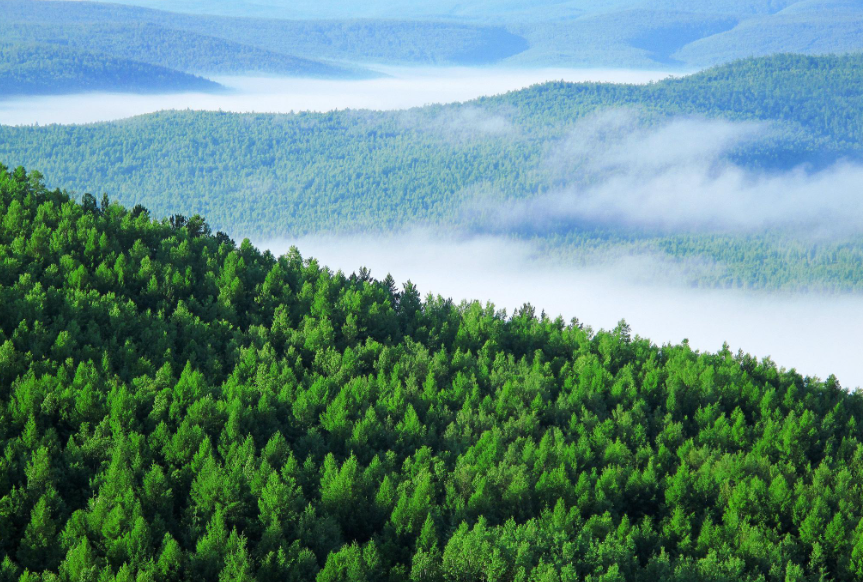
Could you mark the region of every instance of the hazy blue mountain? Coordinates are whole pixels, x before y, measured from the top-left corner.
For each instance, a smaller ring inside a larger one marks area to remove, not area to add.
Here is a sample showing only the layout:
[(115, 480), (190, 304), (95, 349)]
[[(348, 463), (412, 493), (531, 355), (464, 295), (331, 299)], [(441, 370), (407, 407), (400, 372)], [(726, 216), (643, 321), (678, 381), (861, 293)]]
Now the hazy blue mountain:
[[(502, 27), (438, 21), (370, 20), (302, 21), (185, 15), (126, 6), (83, 2), (0, 0), (5, 18), (0, 27), (9, 38), (23, 35), (29, 40), (73, 43), (88, 49), (150, 62), (165, 58), (180, 69), (212, 72), (265, 71), (280, 74), (298, 72), (303, 74), (316, 73), (320, 76), (355, 76), (357, 71), (340, 71), (331, 64), (319, 63), (320, 59), (343, 61), (418, 64), (474, 65), (495, 63), (528, 49), (528, 41)], [(299, 61), (297, 57), (318, 62), (314, 63)]]
[(857, 0), (802, 0), (789, 6), (780, 12), (780, 14), (814, 13), (824, 13), (830, 11), (834, 11), (844, 12), (850, 14), (859, 14), (863, 13), (863, 5)]
[[(147, 0), (129, 0), (128, 5), (38, 0), (0, 0), (4, 18), (0, 26), (7, 39), (27, 28), (27, 40), (72, 44), (85, 50), (169, 66), (185, 71), (236, 72), (244, 71), (313, 76), (355, 76), (364, 63), (441, 65), (578, 66), (692, 69), (755, 55), (794, 52), (809, 54), (842, 53), (863, 50), (860, 3), (843, 0), (764, 0), (753, 2), (722, 0), (694, 3), (677, 0), (544, 0), (528, 3), (500, 0), (466, 4), (461, 2), (411, 3), (401, 0), (380, 0), (363, 3), (348, 3), (336, 0), (250, 3)], [(356, 66), (346, 71), (320, 59)]]
[(771, 55), (780, 52), (791, 52), (814, 54), (857, 52), (863, 49), (863, 11), (851, 12), (809, 10), (796, 12), (788, 12), (746, 20), (730, 30), (700, 39), (688, 44), (672, 55), (677, 60), (699, 66), (718, 64), (744, 55), (751, 56)]
[(602, 7), (582, 5), (587, 13), (573, 20), (510, 24), (509, 29), (526, 37), (531, 47), (507, 61), (515, 64), (560, 63), (571, 65), (657, 67), (679, 66), (684, 69), (698, 68), (748, 57), (788, 52), (807, 54), (820, 54), (857, 52), (863, 50), (863, 3), (840, 0), (807, 0), (798, 3), (788, 2), (739, 3), (735, 2), (694, 3), (666, 0), (657, 2), (630, 2), (632, 8), (621, 9), (620, 3)]
[(159, 66), (56, 46), (26, 44), (8, 45), (0, 44), (0, 96), (57, 94), (100, 91), (145, 93), (179, 91), (210, 91), (219, 89), (220, 85), (206, 79)]
[(360, 3), (351, 3), (335, 0), (282, 2), (275, 0), (266, 0), (253, 2), (224, 0), (131, 0), (118, 3), (156, 9), (197, 14), (288, 19), (353, 19), (358, 18), (389, 19), (468, 18), (476, 20), (498, 20), (502, 17), (513, 16), (546, 19), (550, 17), (574, 17), (586, 12), (580, 5), (590, 3), (570, 0), (542, 0), (531, 2), (520, 2), (516, 0), (496, 0), (465, 3), (454, 0), (445, 0), (433, 2), (410, 2), (403, 0), (372, 0)]
[(522, 37), (498, 26), (480, 26), (455, 22), (432, 22), (389, 20), (362, 20), (332, 21), (327, 20), (289, 21), (253, 19), (193, 18), (181, 19), (173, 25), (273, 51), (343, 61), (427, 65), (485, 65), (498, 63), (527, 49), (530, 43)]
[(455, 0), (443, 0), (432, 2), (412, 2), (408, 0), (371, 0), (359, 3), (344, 2), (339, 0), (295, 0), (289, 3), (278, 0), (233, 1), (223, 0), (123, 0), (119, 3), (159, 9), (193, 13), (282, 18), (335, 18), (459, 18), (490, 21), (512, 21), (519, 19), (546, 21), (562, 17), (571, 18), (590, 13), (601, 13), (632, 9), (680, 10), (708, 14), (720, 14), (744, 16), (775, 13), (795, 3), (794, 0), (709, 0), (697, 3), (686, 0), (537, 0), (529, 1), (503, 0), (489, 0), (466, 3)]
[(58, 47), (72, 47), (124, 59), (162, 66), (180, 71), (202, 74), (238, 74), (259, 73), (303, 77), (346, 78), (371, 75), (358, 67), (348, 67), (280, 53), (190, 31), (174, 29), (148, 22), (118, 23), (35, 24), (0, 22), (0, 33), (9, 41), (49, 43)]
[(659, 67), (680, 66), (686, 64), (671, 56), (689, 43), (733, 28), (739, 21), (737, 17), (726, 15), (698, 14), (687, 12), (634, 9), (617, 12), (593, 14), (572, 21), (529, 23), (510, 26), (512, 30), (524, 36), (530, 45), (527, 50), (510, 58), (507, 63), (523, 65), (556, 63), (583, 66)]

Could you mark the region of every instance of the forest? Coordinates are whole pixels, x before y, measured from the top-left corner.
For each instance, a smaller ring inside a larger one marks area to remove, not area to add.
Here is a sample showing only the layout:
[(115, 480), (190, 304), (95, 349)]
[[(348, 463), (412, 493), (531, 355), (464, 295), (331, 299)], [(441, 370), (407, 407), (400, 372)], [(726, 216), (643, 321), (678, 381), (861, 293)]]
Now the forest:
[[(123, 41), (112, 42), (103, 27), (121, 24), (132, 27), (148, 24), (168, 30), (157, 37), (188, 32), (234, 43), (276, 53), (315, 60), (323, 58), (362, 65), (370, 62), (409, 65), (447, 64), (454, 65), (495, 64), (522, 67), (628, 67), (688, 71), (741, 58), (787, 52), (810, 54), (841, 54), (863, 50), (863, 7), (855, 0), (713, 0), (701, 4), (676, 0), (542, 0), (528, 3), (494, 0), (467, 3), (447, 0), (426, 4), (397, 0), (371, 0), (358, 4), (327, 0), (296, 0), (287, 4), (242, 0), (120, 0), (129, 6), (88, 2), (51, 2), (27, 0), (1, 0), (0, 5), (9, 22), (30, 24), (37, 35), (44, 25), (40, 41), (54, 42), (54, 34), (97, 45), (113, 44), (124, 53)], [(253, 69), (258, 71), (271, 59), (264, 57)], [(90, 27), (93, 36), (82, 35), (82, 25)], [(193, 50), (198, 41), (182, 35)], [(133, 42), (127, 49), (136, 51), (141, 47)]]
[[(316, 60), (295, 57), (192, 32), (175, 30), (152, 24), (62, 24), (7, 21), (0, 25), (0, 32), (6, 42), (18, 45), (36, 44), (46, 51), (64, 52), (70, 50), (88, 51), (109, 59), (120, 59), (164, 67), (180, 72), (215, 75), (262, 74), (327, 78), (347, 78), (369, 76), (370, 72), (357, 68), (339, 66)], [(170, 89), (162, 87), (162, 93)], [(46, 74), (51, 70), (43, 67)]]
[(109, 57), (129, 59), (144, 63), (154, 63), (189, 73), (226, 74), (267, 74), (299, 77), (346, 78), (366, 77), (374, 74), (363, 66), (369, 62), (410, 65), (455, 65), (466, 66), (492, 64), (522, 51), (529, 45), (525, 39), (500, 27), (441, 21), (359, 20), (292, 21), (269, 19), (244, 19), (185, 15), (102, 3), (17, 0), (0, 0), (4, 19), (0, 23), (0, 34), (8, 42), (74, 47)]
[(531, 201), (570, 185), (590, 185), (590, 173), (568, 157), (563, 165), (549, 162), (599, 116), (623, 111), (625, 124), (616, 131), (638, 133), (683, 119), (760, 125), (757, 137), (728, 150), (717, 161), (764, 173), (823, 168), (841, 162), (859, 161), (863, 150), (863, 96), (859, 81), (863, 73), (863, 56), (819, 57), (780, 55), (740, 61), (688, 76), (642, 85), (553, 82), (473, 102), (395, 112), (347, 111), (277, 115), (187, 111), (159, 113), (116, 122), (80, 126), (0, 127), (0, 158), (13, 165), (42, 168), (52, 186), (63, 186), (80, 194), (107, 192), (129, 207), (141, 203), (157, 215), (204, 214), (214, 227), (237, 236), (280, 237), (317, 233), (388, 232), (419, 225), (538, 239), (550, 252), (584, 259), (616, 252), (652, 252), (682, 260), (693, 259), (704, 267), (689, 275), (688, 283), (699, 286), (797, 290), (860, 291), (863, 287), (863, 242), (858, 235), (805, 238), (768, 228), (758, 232), (670, 232), (580, 223), (541, 233), (494, 223), (475, 209)]
[(152, 93), (176, 91), (215, 91), (220, 89), (220, 85), (212, 81), (154, 64), (147, 64), (125, 59), (109, 57), (67, 47), (63, 48), (24, 43), (8, 44), (0, 41), (0, 98), (21, 95), (46, 95), (93, 91), (118, 91), (148, 94)]
[[(11, 94), (81, 93), (96, 90), (149, 93), (201, 89), (201, 82), (181, 75), (275, 75), (299, 78), (364, 79), (381, 75), (373, 69), (381, 65), (478, 67), (492, 65), (520, 69), (556, 67), (604, 67), (658, 69), (683, 73), (745, 57), (791, 52), (807, 54), (845, 54), (863, 49), (863, 8), (848, 0), (766, 0), (754, 3), (720, 0), (698, 7), (675, 0), (647, 3), (642, 0), (620, 0), (604, 8), (591, 0), (553, 1), (515, 6), (495, 1), (469, 5), (440, 3), (433, 12), (392, 0), (370, 3), (361, 9), (324, 2), (293, 2), (283, 9), (271, 3), (211, 3), (144, 0), (128, 1), (161, 9), (84, 1), (0, 0), (0, 37), (4, 46), (0, 97)], [(23, 61), (12, 58), (23, 53), (32, 54), (32, 60)], [(35, 62), (40, 66), (15, 74), (17, 68), (26, 69)]]
[(332, 271), (295, 249), (280, 258), (211, 229), (200, 215), (158, 218), (141, 205), (128, 209), (104, 196), (76, 199), (46, 187), (40, 172), (0, 168), (0, 581), (296, 580), (344, 581), (781, 581), (860, 580), (863, 570), (863, 396), (843, 389), (838, 379), (805, 377), (724, 345), (714, 353), (698, 353), (686, 343), (658, 346), (633, 333), (625, 321), (606, 331), (538, 312), (528, 304), (512, 313), (474, 302), (458, 303), (359, 269), (350, 275)]

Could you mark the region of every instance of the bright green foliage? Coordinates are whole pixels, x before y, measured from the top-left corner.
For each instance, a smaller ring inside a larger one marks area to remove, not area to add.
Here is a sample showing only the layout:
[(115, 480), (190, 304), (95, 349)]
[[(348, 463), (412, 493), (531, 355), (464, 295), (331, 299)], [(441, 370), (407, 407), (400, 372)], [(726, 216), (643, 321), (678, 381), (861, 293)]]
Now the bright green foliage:
[(863, 397), (842, 390), (834, 377), (819, 382), (744, 354), (695, 352), (686, 344), (659, 347), (632, 334), (624, 322), (607, 332), (537, 315), (529, 305), (508, 316), (489, 306), (419, 296), (416, 287), (331, 271), (293, 251), (279, 258), (211, 232), (199, 217), (153, 221), (146, 210), (86, 197), (81, 204), (43, 186), (39, 173), (0, 170), (0, 580), (313, 580), (476, 580), (713, 581), (858, 580), (863, 570)]

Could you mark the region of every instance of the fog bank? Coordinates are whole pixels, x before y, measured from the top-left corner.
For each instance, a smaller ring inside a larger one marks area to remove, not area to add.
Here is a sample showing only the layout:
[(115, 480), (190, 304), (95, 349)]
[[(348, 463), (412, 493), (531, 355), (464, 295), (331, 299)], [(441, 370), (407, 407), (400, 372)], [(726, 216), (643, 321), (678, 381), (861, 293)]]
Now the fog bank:
[(767, 171), (743, 167), (731, 161), (735, 153), (769, 148), (783, 142), (782, 127), (766, 122), (735, 122), (712, 119), (676, 117), (646, 127), (635, 112), (626, 110), (605, 110), (581, 120), (567, 138), (551, 145), (542, 163), (562, 186), (546, 195), (496, 208), (496, 213), (480, 207), (484, 214), (493, 216), (493, 230), (518, 230), (539, 234), (569, 224), (598, 224), (622, 229), (641, 228), (672, 232), (759, 232), (774, 228), (787, 229), (806, 237), (835, 237), (863, 233), (863, 201), (858, 192), (863, 179), (863, 166), (843, 160), (816, 171), (803, 166)]
[(330, 80), (263, 77), (211, 77), (230, 90), (220, 93), (179, 93), (156, 95), (93, 93), (57, 96), (27, 97), (0, 100), (0, 124), (13, 125), (86, 123), (115, 120), (163, 110), (180, 109), (240, 112), (287, 113), (294, 111), (322, 112), (348, 108), (354, 109), (397, 110), (437, 103), (458, 102), (520, 89), (539, 83), (555, 80), (630, 83), (645, 83), (667, 77), (668, 72), (618, 69), (534, 69), (448, 68), (377, 68), (386, 77), (363, 80)]
[(453, 298), (489, 301), (509, 312), (527, 302), (551, 316), (575, 317), (596, 329), (612, 329), (622, 317), (630, 324), (634, 333), (660, 344), (688, 339), (695, 350), (716, 352), (726, 340), (733, 351), (741, 349), (760, 358), (769, 357), (781, 367), (794, 368), (802, 374), (824, 378), (834, 373), (845, 388), (863, 387), (863, 366), (860, 362), (860, 330), (863, 326), (863, 300), (854, 296), (788, 295), (716, 290), (697, 290), (655, 281), (651, 275), (660, 266), (667, 282), (670, 265), (657, 265), (656, 257), (635, 257), (596, 269), (582, 269), (541, 259), (532, 245), (491, 237), (441, 241), (426, 233), (384, 239), (307, 237), (291, 241), (255, 241), (257, 245), (282, 255), (294, 243), (305, 257), (315, 257), (324, 265), (350, 273), (366, 265), (377, 279), (391, 273), (399, 284), (411, 279), (424, 295), (429, 292)]

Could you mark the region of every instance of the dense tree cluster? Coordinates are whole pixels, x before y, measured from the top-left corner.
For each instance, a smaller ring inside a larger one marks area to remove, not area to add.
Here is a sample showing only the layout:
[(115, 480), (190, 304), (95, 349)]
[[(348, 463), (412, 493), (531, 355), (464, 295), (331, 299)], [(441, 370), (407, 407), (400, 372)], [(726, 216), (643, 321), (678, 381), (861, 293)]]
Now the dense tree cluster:
[(154, 64), (150, 64), (93, 53), (66, 46), (61, 47), (23, 42), (9, 44), (5, 33), (0, 31), (0, 99), (11, 96), (64, 94), (94, 91), (120, 91), (142, 93), (152, 93), (178, 91), (212, 91), (221, 88), (218, 84), (203, 78)]
[(233, 580), (431, 580), (754, 581), (859, 580), (863, 573), (863, 400), (831, 378), (822, 382), (724, 348), (716, 353), (696, 353), (687, 344), (658, 346), (632, 334), (626, 325), (600, 332), (523, 308), (510, 315), (484, 305), (420, 296), (414, 285), (374, 280), (365, 268), (347, 277), (293, 251), (279, 258), (213, 233), (199, 216), (154, 220), (141, 205), (131, 209), (86, 195), (80, 203), (43, 186), (40, 173), (0, 168), (0, 580), (92, 581)]
[[(788, 124), (789, 137), (793, 143), (782, 145), (785, 155), (796, 149), (813, 153), (823, 150), (834, 153), (858, 155), (863, 147), (863, 93), (858, 82), (863, 74), (863, 54), (856, 53), (839, 56), (809, 56), (797, 54), (780, 54), (767, 57), (743, 59), (692, 74), (642, 85), (599, 83), (548, 83), (498, 97), (478, 99), (480, 105), (506, 102), (517, 109), (520, 118), (540, 123), (545, 131), (601, 107), (640, 107), (663, 114), (693, 114), (735, 120), (766, 120)], [(761, 151), (759, 163), (769, 164), (772, 155)]]

